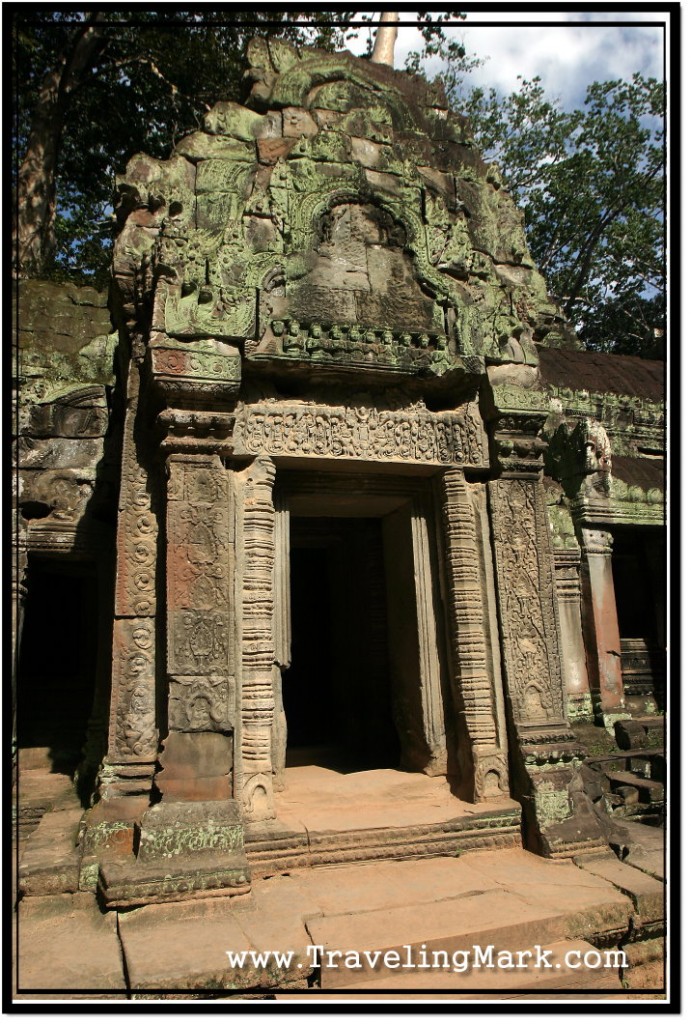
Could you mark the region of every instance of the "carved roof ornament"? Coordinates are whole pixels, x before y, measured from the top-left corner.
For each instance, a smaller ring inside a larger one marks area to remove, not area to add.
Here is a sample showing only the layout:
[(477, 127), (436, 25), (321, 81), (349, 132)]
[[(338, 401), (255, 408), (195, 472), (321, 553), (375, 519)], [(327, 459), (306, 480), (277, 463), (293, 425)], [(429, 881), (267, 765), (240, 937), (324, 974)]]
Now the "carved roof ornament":
[[(206, 116), (203, 129), (183, 139), (169, 161), (134, 156), (120, 182), (119, 232), (114, 263), (126, 320), (149, 341), (154, 376), (168, 400), (187, 394), (202, 408), (227, 408), (247, 367), (298, 380), (387, 382), (386, 387), (413, 383), (422, 391), (475, 386), (487, 362), (532, 368), (537, 360), (535, 344), (573, 344), (561, 310), (549, 300), (544, 282), (528, 254), (520, 211), (473, 145), (466, 121), (449, 110), (442, 88), (378, 62), (311, 49), (300, 50), (280, 40), (253, 40), (248, 47), (248, 105), (220, 102)], [(395, 14), (379, 23), (377, 54), (393, 41)], [(229, 386), (213, 389), (209, 361), (224, 364)]]

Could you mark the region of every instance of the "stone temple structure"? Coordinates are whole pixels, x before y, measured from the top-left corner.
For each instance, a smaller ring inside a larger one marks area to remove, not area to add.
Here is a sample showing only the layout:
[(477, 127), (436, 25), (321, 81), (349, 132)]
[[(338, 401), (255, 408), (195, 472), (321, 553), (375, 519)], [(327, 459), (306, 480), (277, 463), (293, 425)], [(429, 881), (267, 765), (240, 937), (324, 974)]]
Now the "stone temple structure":
[[(19, 286), (16, 599), (17, 737), (21, 762), (38, 749), (75, 768), (85, 809), (78, 836), (79, 888), (98, 893), (107, 907), (248, 891), (254, 878), (295, 866), (382, 857), (414, 857), (520, 844), (549, 858), (606, 851), (614, 825), (596, 804), (584, 762), (616, 728), (631, 738), (649, 733), (664, 709), (665, 584), (663, 366), (654, 362), (583, 352), (527, 252), (522, 219), (495, 166), (484, 164), (465, 125), (433, 85), (364, 60), (256, 40), (250, 47), (248, 104), (219, 103), (165, 162), (135, 155), (118, 185), (118, 226), (110, 297), (85, 288), (25, 281)], [(467, 813), (439, 824), (307, 835), (284, 826), (276, 809), (297, 751), (309, 762), (445, 778)]]

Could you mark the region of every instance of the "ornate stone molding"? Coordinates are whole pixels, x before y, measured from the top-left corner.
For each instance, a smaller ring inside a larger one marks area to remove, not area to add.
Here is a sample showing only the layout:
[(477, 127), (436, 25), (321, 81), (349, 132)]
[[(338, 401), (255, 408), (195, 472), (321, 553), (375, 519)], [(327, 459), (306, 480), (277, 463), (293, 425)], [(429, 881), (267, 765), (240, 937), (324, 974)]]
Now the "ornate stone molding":
[(243, 493), (242, 520), (242, 538), (244, 562), (242, 581), (242, 683), (241, 706), (242, 730), (241, 750), (242, 772), (242, 800), (246, 819), (254, 821), (274, 817), (272, 767), (272, 730), (274, 715), (274, 581), (275, 529), (272, 493), (276, 470), (273, 462), (267, 455), (260, 455), (238, 481)]

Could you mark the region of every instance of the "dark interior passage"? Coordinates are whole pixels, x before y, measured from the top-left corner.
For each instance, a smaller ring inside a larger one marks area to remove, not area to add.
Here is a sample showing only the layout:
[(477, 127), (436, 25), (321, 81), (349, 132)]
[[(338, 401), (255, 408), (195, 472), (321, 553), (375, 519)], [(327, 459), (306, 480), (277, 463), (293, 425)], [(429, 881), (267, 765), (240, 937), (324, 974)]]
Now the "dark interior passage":
[(92, 707), (97, 666), (98, 594), (96, 573), (90, 564), (30, 558), (27, 579), (27, 594), (19, 657), (17, 687), (17, 731), (19, 747), (47, 747), (54, 771), (71, 771), (79, 763)]
[(665, 606), (666, 556), (664, 542), (658, 530), (622, 528), (613, 532), (614, 540), (612, 559), (612, 568), (621, 646), (621, 665), (626, 697), (654, 696), (658, 707), (663, 709), (665, 694), (665, 648), (666, 610)]
[(383, 549), (380, 520), (351, 519), (291, 518), (291, 665), (283, 674), (283, 697), (288, 733), (287, 765), (315, 764), (347, 771), (399, 766), (400, 750), (392, 709)]

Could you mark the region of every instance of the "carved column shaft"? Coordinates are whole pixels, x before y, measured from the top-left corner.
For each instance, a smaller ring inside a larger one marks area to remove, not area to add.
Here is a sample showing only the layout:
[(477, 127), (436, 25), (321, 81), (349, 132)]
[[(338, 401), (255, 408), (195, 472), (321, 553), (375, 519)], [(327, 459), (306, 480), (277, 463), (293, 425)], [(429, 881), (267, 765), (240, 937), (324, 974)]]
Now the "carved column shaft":
[(624, 692), (621, 668), (621, 647), (612, 566), (612, 535), (608, 532), (586, 528), (582, 530), (583, 568), (583, 618), (591, 686), (596, 696), (597, 710), (604, 715), (624, 710)]
[(139, 408), (140, 368), (133, 360), (129, 368), (123, 441), (121, 481), (118, 511), (115, 611), (108, 753), (100, 773), (100, 794), (107, 798), (123, 795), (148, 793), (151, 786), (158, 747), (158, 733), (156, 721), (156, 573), (158, 530), (153, 474), (148, 471), (135, 438), (135, 424)]
[(493, 683), (490, 675), (491, 655), (489, 648), (489, 630), (486, 622), (474, 511), (468, 495), (464, 476), (460, 470), (447, 470), (440, 479), (442, 525), (444, 533), (443, 561), (445, 565), (452, 678), (454, 682), (454, 700), (458, 717), (458, 756), (462, 773), (465, 777), (470, 771), (472, 780), (472, 800), (479, 801), (500, 790), (508, 790), (506, 755), (500, 748)]
[(242, 793), (244, 812), (247, 820), (263, 820), (274, 816), (272, 769), (272, 732), (274, 716), (274, 578), (275, 528), (272, 492), (276, 469), (273, 462), (268, 456), (259, 456), (247, 472), (244, 481), (244, 501), (242, 513), (244, 561), (242, 583), (242, 744), (241, 757), (243, 778)]

